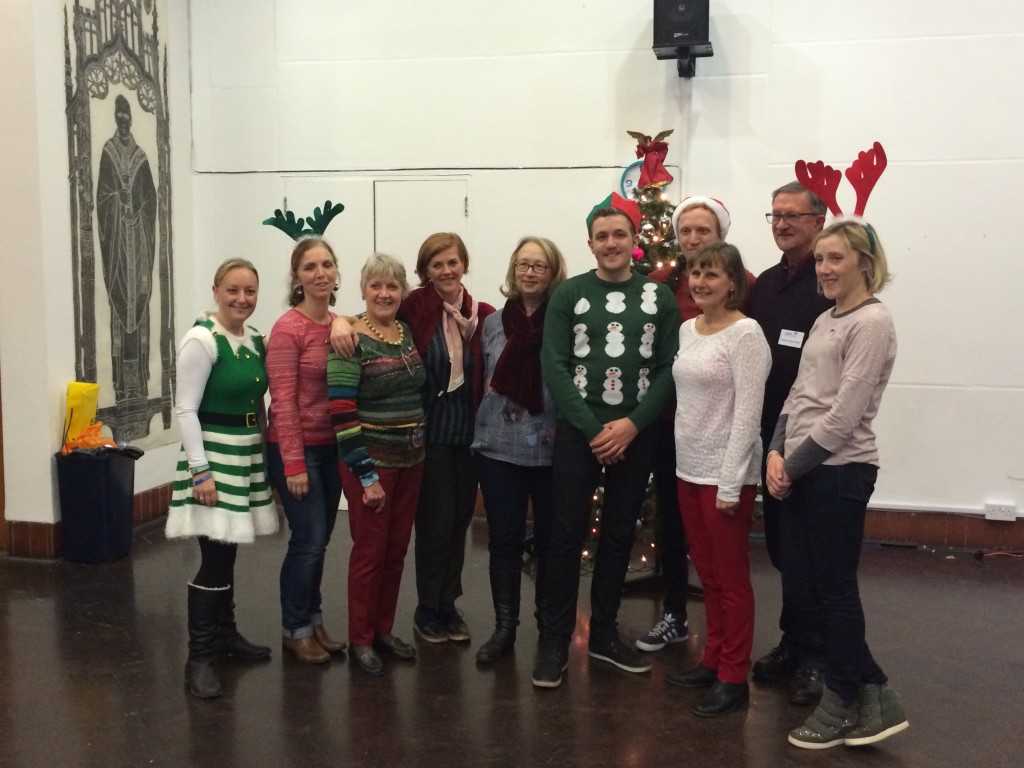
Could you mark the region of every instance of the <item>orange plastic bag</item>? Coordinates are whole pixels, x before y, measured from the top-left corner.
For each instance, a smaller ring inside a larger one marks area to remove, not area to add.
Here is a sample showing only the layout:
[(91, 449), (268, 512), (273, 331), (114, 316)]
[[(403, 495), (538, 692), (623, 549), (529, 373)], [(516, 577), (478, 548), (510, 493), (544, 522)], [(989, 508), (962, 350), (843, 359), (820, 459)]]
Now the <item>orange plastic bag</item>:
[(62, 454), (67, 454), (76, 449), (80, 449), (110, 447), (116, 448), (117, 444), (111, 437), (101, 434), (103, 423), (98, 421), (91, 424), (81, 431), (77, 436), (66, 441), (62, 450)]

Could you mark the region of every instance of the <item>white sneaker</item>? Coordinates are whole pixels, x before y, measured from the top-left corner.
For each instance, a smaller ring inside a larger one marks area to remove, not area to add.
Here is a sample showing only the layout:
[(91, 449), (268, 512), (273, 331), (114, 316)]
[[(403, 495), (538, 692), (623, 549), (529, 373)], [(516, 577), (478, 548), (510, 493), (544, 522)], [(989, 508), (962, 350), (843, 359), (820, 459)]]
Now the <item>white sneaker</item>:
[(686, 641), (688, 634), (688, 621), (670, 612), (666, 612), (660, 621), (643, 637), (637, 640), (635, 644), (638, 649), (645, 651), (657, 651), (669, 644)]

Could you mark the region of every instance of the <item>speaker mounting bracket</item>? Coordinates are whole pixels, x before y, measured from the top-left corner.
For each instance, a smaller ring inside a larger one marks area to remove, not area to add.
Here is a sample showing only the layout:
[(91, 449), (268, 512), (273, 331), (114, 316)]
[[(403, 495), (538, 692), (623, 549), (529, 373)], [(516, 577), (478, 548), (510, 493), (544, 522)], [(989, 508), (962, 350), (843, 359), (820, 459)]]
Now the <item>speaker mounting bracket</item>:
[(713, 48), (711, 42), (701, 43), (690, 46), (683, 46), (676, 49), (677, 69), (678, 75), (683, 78), (688, 79), (695, 77), (696, 65), (696, 58), (701, 57), (709, 57), (713, 56)]

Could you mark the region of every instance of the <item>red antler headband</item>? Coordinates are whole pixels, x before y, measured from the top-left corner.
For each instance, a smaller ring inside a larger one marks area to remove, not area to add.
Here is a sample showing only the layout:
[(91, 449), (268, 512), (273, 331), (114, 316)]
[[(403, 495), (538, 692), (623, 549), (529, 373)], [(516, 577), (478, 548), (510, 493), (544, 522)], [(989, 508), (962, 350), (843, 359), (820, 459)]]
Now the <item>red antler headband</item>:
[[(856, 205), (853, 215), (862, 217), (869, 197), (887, 164), (887, 159), (882, 145), (876, 141), (871, 149), (859, 153), (857, 158), (846, 170), (845, 175), (856, 191)], [(817, 194), (835, 216), (839, 216), (843, 213), (837, 202), (836, 191), (842, 179), (842, 173), (821, 161), (807, 162), (799, 159), (795, 165), (796, 179), (806, 188)]]

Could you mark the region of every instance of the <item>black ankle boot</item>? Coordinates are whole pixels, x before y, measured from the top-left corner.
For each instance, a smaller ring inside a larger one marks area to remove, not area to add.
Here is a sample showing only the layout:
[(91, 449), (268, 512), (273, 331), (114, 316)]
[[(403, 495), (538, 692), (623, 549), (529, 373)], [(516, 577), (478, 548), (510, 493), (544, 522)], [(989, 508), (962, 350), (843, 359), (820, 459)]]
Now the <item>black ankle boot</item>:
[(483, 664), (493, 663), (509, 653), (514, 647), (519, 619), (521, 571), (517, 569), (491, 569), (490, 578), (496, 618), (496, 627), (490, 639), (481, 646), (476, 655), (477, 662)]
[(213, 594), (218, 595), (220, 600), (219, 607), (218, 652), (223, 655), (231, 656), (244, 661), (256, 661), (269, 659), (271, 655), (271, 649), (266, 646), (257, 645), (252, 643), (238, 632), (235, 620), (235, 605), (233, 599), (233, 586), (229, 585), (226, 590), (216, 590)]
[(226, 588), (221, 590), (204, 589), (189, 583), (188, 588), (188, 613), (189, 653), (184, 675), (186, 684), (191, 694), (199, 698), (214, 698), (222, 695), (223, 689), (213, 667), (213, 663), (218, 651), (220, 610)]

